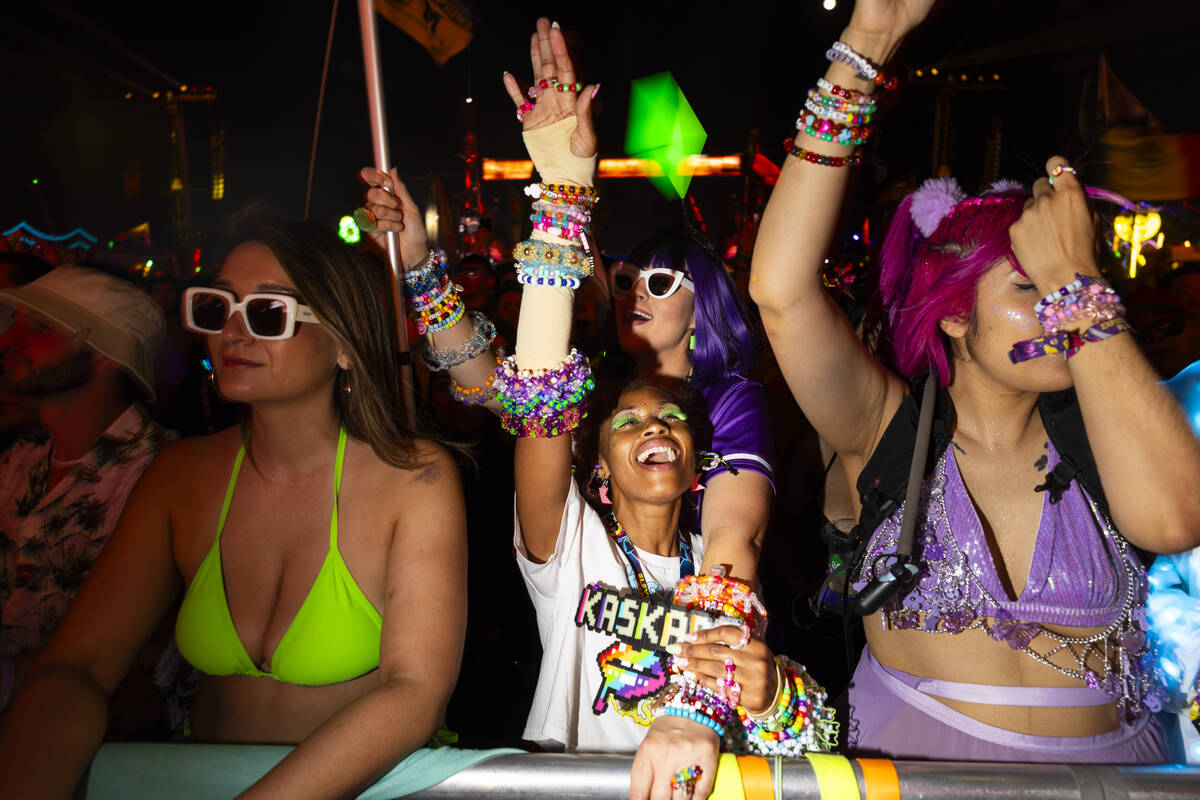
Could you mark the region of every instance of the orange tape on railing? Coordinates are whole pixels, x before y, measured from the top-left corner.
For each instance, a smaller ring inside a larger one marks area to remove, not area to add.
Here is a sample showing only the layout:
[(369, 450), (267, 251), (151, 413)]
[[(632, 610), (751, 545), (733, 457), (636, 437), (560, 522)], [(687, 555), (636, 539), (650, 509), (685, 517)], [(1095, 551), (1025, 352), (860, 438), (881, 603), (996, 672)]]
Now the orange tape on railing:
[(887, 759), (860, 758), (856, 759), (862, 771), (865, 788), (865, 800), (900, 800), (901, 796), (898, 775), (892, 761)]
[(775, 795), (770, 764), (767, 759), (760, 756), (738, 756), (738, 763), (745, 800), (774, 800)]

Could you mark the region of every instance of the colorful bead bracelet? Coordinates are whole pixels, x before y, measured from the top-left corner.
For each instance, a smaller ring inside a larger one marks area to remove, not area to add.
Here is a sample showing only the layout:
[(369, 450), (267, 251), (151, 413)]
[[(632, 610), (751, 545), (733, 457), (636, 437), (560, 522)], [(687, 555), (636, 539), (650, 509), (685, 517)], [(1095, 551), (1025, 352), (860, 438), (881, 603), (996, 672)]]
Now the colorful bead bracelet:
[(852, 167), (861, 165), (861, 154), (857, 151), (847, 156), (830, 156), (807, 150), (796, 145), (793, 139), (789, 137), (784, 143), (785, 150), (791, 155), (809, 162), (824, 166), (837, 167)]

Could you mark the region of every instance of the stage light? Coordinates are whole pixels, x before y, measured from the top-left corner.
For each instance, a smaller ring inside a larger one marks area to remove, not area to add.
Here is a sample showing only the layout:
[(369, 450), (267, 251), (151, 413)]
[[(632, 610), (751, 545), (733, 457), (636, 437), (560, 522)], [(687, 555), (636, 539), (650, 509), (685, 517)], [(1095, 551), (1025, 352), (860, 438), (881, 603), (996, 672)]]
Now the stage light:
[(835, 9), (837, 5), (837, 0), (823, 0), (822, 4), (824, 9), (828, 11), (831, 11)]

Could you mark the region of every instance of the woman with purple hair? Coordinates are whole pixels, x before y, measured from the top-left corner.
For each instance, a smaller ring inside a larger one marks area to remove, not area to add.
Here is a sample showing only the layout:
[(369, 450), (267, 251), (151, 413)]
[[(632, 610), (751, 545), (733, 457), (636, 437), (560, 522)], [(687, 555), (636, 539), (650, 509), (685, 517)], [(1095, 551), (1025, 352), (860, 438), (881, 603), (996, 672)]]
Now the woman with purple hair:
[(685, 507), (684, 524), (698, 522), (707, 546), (706, 565), (725, 564), (733, 575), (753, 583), (763, 533), (766, 527), (773, 490), (772, 441), (766, 394), (762, 384), (743, 376), (754, 364), (758, 349), (747, 313), (721, 260), (707, 243), (682, 230), (661, 231), (634, 248), (626, 258), (611, 265), (608, 276), (620, 349), (633, 361), (633, 378), (672, 390), (691, 393), (708, 418), (713, 457), (704, 463), (693, 498), (696, 511)]
[[(894, 362), (886, 366), (868, 352), (820, 284), (820, 272), (852, 166), (875, 103), (872, 91), (890, 84), (881, 66), (932, 5), (928, 0), (861, 0), (840, 40), (829, 50), (830, 69), (808, 96), (795, 142), (764, 216), (755, 252), (751, 288), (783, 373), (803, 412), (839, 455), (859, 489), (861, 546), (850, 576), (869, 642), (850, 686), (850, 747), (898, 758), (1068, 762), (1150, 763), (1164, 760), (1145, 632), (1145, 573), (1132, 548), (1171, 553), (1200, 543), (1200, 444), (1130, 337), (1117, 296), (1100, 276), (1093, 254), (1094, 229), (1083, 189), (1065, 159), (1053, 157), (1031, 191), (1007, 182), (968, 198), (951, 179), (930, 181), (900, 204), (882, 249), (880, 290)], [(909, 487), (907, 476), (930, 440), (921, 485)]]

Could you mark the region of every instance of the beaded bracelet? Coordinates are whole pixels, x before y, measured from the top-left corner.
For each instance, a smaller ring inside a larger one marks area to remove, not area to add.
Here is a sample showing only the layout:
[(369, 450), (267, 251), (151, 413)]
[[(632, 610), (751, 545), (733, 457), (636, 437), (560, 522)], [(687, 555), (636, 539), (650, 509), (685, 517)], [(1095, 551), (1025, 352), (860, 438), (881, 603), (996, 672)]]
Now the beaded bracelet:
[(561, 199), (577, 205), (591, 205), (598, 201), (597, 193), (594, 188), (568, 184), (549, 184), (542, 183), (525, 186), (524, 193), (528, 196), (535, 199)]
[(429, 250), (425, 257), (411, 268), (407, 269), (404, 274), (405, 287), (410, 297), (427, 293), (434, 288), (441, 285), (445, 280), (445, 268), (447, 264), (447, 258), (443, 251), (435, 248)]
[(809, 750), (828, 751), (836, 746), (838, 727), (831, 709), (825, 705), (825, 693), (811, 678), (803, 667), (782, 656), (776, 656), (776, 663), (784, 678), (783, 687), (774, 714), (768, 720), (755, 720), (741, 706), (737, 708), (738, 719), (743, 723), (743, 743), (750, 750), (760, 755), (776, 755), (796, 757)]
[(885, 75), (879, 66), (855, 51), (844, 42), (836, 41), (825, 54), (829, 61), (839, 61), (855, 69), (859, 78), (871, 81), (876, 85), (888, 90), (894, 89), (898, 83), (896, 78)]
[(582, 280), (593, 273), (593, 263), (590, 255), (577, 248), (529, 239), (514, 246), (513, 258), (520, 263), (519, 269), (526, 274), (539, 275), (546, 277), (574, 277)]
[(441, 350), (435, 348), (428, 342), (421, 356), (431, 371), (443, 371), (469, 361), (488, 349), (497, 334), (494, 324), (481, 311), (471, 311), (474, 329), (470, 339), (456, 348)]
[(826, 108), (845, 112), (869, 114), (874, 114), (878, 106), (866, 95), (867, 101), (860, 103), (856, 103), (842, 97), (826, 93), (815, 87), (808, 90), (807, 99)]
[(453, 327), (461, 320), (465, 313), (466, 308), (456, 293), (453, 297), (453, 303), (445, 307), (437, 309), (431, 314), (422, 313), (421, 318), (417, 320), (416, 325), (418, 333), (424, 335)]
[(819, 119), (811, 114), (806, 114), (797, 119), (797, 128), (805, 134), (822, 141), (831, 142), (847, 146), (855, 146), (863, 144), (870, 135), (870, 128), (865, 126), (861, 127), (849, 127), (840, 125), (827, 119)]
[(559, 218), (569, 219), (582, 224), (590, 223), (591, 215), (584, 207), (563, 203), (553, 203), (539, 200), (532, 203), (531, 209), (535, 212), (540, 212), (544, 215)]
[(553, 369), (533, 370), (521, 370), (516, 367), (515, 357), (511, 356), (500, 363), (495, 372), (495, 384), (497, 396), (504, 408), (501, 417), (502, 427), (511, 434), (523, 437), (550, 438), (574, 430), (586, 415), (586, 398), (595, 385), (587, 358), (576, 349), (572, 349), (563, 363)]
[(1059, 288), (1048, 293), (1035, 304), (1034, 311), (1039, 314), (1052, 304), (1069, 295), (1077, 293), (1081, 290), (1094, 286), (1099, 286), (1105, 288), (1110, 288), (1109, 283), (1102, 278), (1095, 278), (1076, 273), (1074, 280)]
[(742, 628), (742, 641), (735, 649), (746, 646), (751, 637), (761, 637), (766, 629), (767, 613), (765, 608), (747, 584), (718, 574), (690, 575), (681, 579), (675, 590), (672, 604), (686, 608), (701, 608), (709, 612), (738, 619)]
[(845, 88), (831, 82), (824, 78), (817, 79), (817, 87), (832, 95), (852, 102), (858, 104), (869, 104), (874, 105), (875, 101), (873, 96), (868, 94)]
[(483, 385), (470, 388), (465, 388), (451, 377), (450, 393), (453, 399), (468, 407), (485, 404), (496, 396), (496, 391), (494, 387), (494, 374), (488, 376)]
[(523, 273), (518, 273), (517, 280), (521, 283), (527, 285), (549, 286), (550, 287), (558, 286), (573, 289), (578, 289), (581, 284), (579, 278), (569, 277), (545, 276), (531, 275)]
[(871, 122), (871, 115), (851, 112), (844, 112), (824, 106), (808, 98), (805, 102), (805, 109), (820, 117), (844, 125), (861, 126)]
[(824, 166), (837, 167), (849, 167), (860, 166), (862, 159), (860, 153), (856, 151), (847, 156), (829, 156), (804, 149), (795, 144), (794, 140), (790, 137), (784, 141), (784, 147), (788, 154), (806, 161)]

